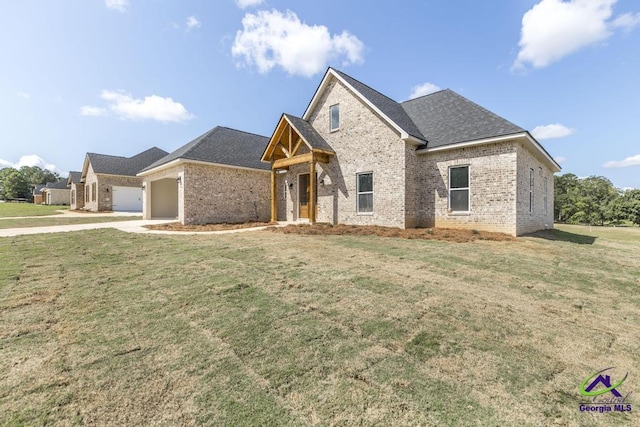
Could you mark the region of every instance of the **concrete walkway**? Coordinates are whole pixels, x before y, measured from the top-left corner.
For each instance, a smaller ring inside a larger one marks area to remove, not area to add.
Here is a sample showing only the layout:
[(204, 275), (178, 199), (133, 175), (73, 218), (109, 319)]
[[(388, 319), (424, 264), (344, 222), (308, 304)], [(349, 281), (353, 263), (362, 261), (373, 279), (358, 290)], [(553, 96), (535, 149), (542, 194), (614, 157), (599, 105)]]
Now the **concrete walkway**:
[(60, 214), (33, 216), (9, 217), (0, 217), (0, 220), (23, 219), (57, 218), (61, 218), (96, 217), (110, 217), (133, 216), (137, 216), (142, 217), (142, 212), (116, 212), (94, 213), (81, 212), (77, 211), (61, 210), (57, 210)]
[(54, 226), (34, 227), (16, 228), (0, 229), (0, 237), (11, 237), (16, 236), (49, 233), (55, 233), (77, 231), (106, 228), (114, 228), (122, 231), (139, 233), (144, 232), (153, 232), (151, 230), (144, 228), (144, 225), (161, 224), (175, 222), (175, 220), (133, 220), (127, 221), (79, 224), (63, 225)]

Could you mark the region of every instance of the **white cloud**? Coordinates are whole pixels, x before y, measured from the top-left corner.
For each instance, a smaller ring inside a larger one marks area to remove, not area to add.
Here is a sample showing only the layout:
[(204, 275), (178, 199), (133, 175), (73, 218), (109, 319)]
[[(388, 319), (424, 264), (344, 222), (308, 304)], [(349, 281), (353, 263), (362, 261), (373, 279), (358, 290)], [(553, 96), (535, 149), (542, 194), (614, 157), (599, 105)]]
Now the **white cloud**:
[(525, 13), (522, 20), (521, 38), (519, 44), (520, 50), (512, 69), (524, 69), (528, 64), (536, 68), (544, 67), (583, 47), (602, 41), (610, 36), (611, 32), (607, 20), (612, 16), (612, 7), (618, 0), (572, 0), (568, 2), (560, 0), (542, 0)]
[(35, 154), (31, 154), (22, 156), (17, 163), (13, 163), (2, 159), (0, 159), (0, 167), (10, 167), (18, 169), (24, 166), (36, 166), (62, 175), (62, 171), (53, 164), (47, 162), (39, 156)]
[(107, 108), (91, 106), (85, 106), (80, 109), (82, 115), (91, 116), (103, 116), (111, 113), (122, 119), (135, 120), (143, 120), (148, 119), (163, 122), (184, 122), (195, 117), (180, 103), (175, 101), (169, 97), (165, 98), (155, 95), (148, 96), (143, 99), (135, 99), (130, 94), (120, 91), (114, 91), (102, 90), (101, 98), (108, 102)]
[(194, 16), (189, 16), (187, 19), (186, 23), (187, 31), (189, 31), (189, 30), (201, 27), (201, 22)]
[(608, 168), (621, 168), (635, 166), (640, 166), (640, 154), (625, 158), (624, 160), (618, 161), (609, 161), (603, 164), (603, 167)]
[(548, 125), (543, 125), (537, 126), (530, 132), (534, 137), (539, 140), (558, 138), (566, 137), (573, 134), (576, 131), (561, 124), (550, 124)]
[(567, 159), (565, 157), (559, 156), (557, 157), (555, 157), (554, 160), (559, 164), (566, 162)]
[(619, 16), (613, 21), (612, 26), (615, 28), (622, 28), (624, 31), (629, 32), (634, 28), (640, 24), (640, 13), (634, 14), (630, 13), (626, 13)]
[(423, 84), (412, 87), (411, 95), (410, 95), (409, 99), (412, 99), (426, 95), (439, 91), (441, 88), (435, 84), (428, 82), (423, 83)]
[(250, 7), (259, 5), (263, 3), (263, 0), (236, 0), (236, 4), (239, 8), (244, 9)]
[(29, 99), (31, 94), (24, 92), (21, 91), (17, 93), (17, 97), (23, 99)]
[(107, 110), (104, 108), (92, 106), (82, 106), (80, 109), (80, 114), (83, 116), (104, 116), (107, 114)]
[(327, 27), (320, 25), (312, 26), (302, 22), (293, 11), (282, 13), (273, 9), (272, 11), (259, 11), (255, 14), (247, 13), (242, 20), (243, 30), (237, 31), (232, 50), (233, 56), (241, 58), (241, 62), (248, 66), (256, 66), (260, 73), (265, 73), (278, 66), (291, 75), (300, 75), (309, 77), (325, 69), (330, 62), (340, 61), (343, 66), (363, 62), (364, 45), (358, 38), (346, 31), (339, 34), (331, 35)]
[(125, 13), (129, 5), (129, 0), (105, 0), (105, 4), (107, 8), (121, 12)]

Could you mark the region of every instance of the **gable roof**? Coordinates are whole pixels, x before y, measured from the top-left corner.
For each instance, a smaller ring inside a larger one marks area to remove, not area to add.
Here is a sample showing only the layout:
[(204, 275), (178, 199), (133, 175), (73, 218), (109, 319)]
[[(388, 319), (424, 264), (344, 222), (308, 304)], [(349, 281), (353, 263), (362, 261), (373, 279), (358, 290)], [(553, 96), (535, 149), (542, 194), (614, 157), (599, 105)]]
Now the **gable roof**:
[(69, 186), (73, 183), (79, 183), (81, 180), (82, 176), (82, 172), (76, 171), (70, 171), (69, 174), (67, 181), (67, 185)]
[(413, 121), (428, 141), (427, 147), (431, 148), (468, 141), (526, 132), (526, 130), (514, 124), (456, 93), (449, 89), (445, 89), (434, 93), (410, 100), (399, 104)]
[(325, 151), (333, 152), (334, 151), (331, 147), (309, 122), (301, 118), (288, 114), (283, 114), (283, 115), (295, 129), (299, 134), (311, 147)]
[(94, 153), (87, 153), (82, 173), (82, 179), (86, 176), (88, 164), (89, 162), (96, 174), (102, 174), (128, 176), (135, 176), (140, 171), (168, 154), (167, 152), (156, 147), (153, 147), (134, 156), (128, 158), (120, 156), (116, 156)]
[(68, 189), (66, 180), (62, 180), (62, 181), (51, 182), (47, 182), (45, 186), (43, 187), (41, 191), (49, 190), (54, 189), (61, 189), (66, 190)]
[(421, 143), (425, 143), (426, 139), (418, 128), (399, 103), (346, 74), (333, 68), (329, 67), (307, 108), (303, 116), (303, 120), (308, 120), (310, 114), (329, 81), (331, 76), (336, 78), (349, 88), (357, 96), (377, 113), (401, 134), (401, 138), (409, 138), (416, 139)]
[(269, 166), (264, 164), (260, 161), (261, 155), (269, 141), (267, 137), (225, 127), (218, 126), (144, 168), (138, 172), (146, 172), (164, 165), (176, 160), (182, 159), (255, 169), (270, 170)]
[(36, 184), (33, 190), (33, 194), (40, 193), (45, 186), (45, 184)]

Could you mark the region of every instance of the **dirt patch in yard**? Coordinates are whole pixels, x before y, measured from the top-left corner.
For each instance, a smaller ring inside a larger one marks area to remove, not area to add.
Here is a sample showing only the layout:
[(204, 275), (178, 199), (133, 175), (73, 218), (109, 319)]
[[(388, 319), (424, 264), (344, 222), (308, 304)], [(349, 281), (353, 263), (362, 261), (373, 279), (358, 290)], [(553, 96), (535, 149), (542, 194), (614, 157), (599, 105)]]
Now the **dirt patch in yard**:
[(425, 228), (403, 229), (393, 227), (317, 224), (312, 226), (304, 224), (305, 225), (289, 225), (285, 227), (270, 227), (269, 230), (275, 232), (289, 234), (326, 235), (344, 235), (392, 237), (410, 239), (440, 240), (461, 243), (479, 240), (506, 241), (514, 241), (515, 237), (502, 233), (459, 229), (435, 228)]
[(268, 226), (270, 225), (274, 225), (274, 223), (260, 222), (241, 223), (231, 224), (227, 223), (217, 224), (189, 225), (183, 225), (177, 222), (173, 223), (148, 225), (145, 227), (151, 230), (172, 231), (187, 231), (191, 232), (198, 231), (204, 232), (209, 231), (219, 231)]

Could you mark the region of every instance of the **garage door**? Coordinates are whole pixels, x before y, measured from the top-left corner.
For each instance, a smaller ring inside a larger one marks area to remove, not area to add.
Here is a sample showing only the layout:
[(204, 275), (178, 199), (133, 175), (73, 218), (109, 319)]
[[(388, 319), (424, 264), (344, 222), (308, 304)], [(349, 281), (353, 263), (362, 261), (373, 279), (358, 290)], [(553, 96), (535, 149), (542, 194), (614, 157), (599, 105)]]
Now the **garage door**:
[(112, 186), (113, 198), (112, 211), (142, 212), (142, 189), (139, 187), (132, 187)]

